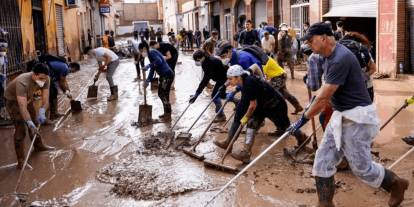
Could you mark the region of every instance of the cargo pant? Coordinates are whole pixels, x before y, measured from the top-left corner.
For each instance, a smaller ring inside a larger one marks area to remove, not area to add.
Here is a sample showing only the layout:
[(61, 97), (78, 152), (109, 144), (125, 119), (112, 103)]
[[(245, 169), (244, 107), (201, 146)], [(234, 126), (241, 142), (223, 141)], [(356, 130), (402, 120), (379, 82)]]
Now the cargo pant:
[[(23, 159), (24, 153), (23, 144), (24, 146), (24, 140), (26, 136), (26, 132), (27, 128), (25, 121), (22, 117), (20, 113), (20, 110), (17, 101), (11, 101), (9, 99), (6, 103), (6, 107), (8, 112), (13, 120), (13, 124), (15, 128), (14, 137), (14, 142), (16, 154), (18, 159)], [(32, 120), (35, 120), (36, 113), (32, 103), (28, 104), (28, 110), (30, 114)], [(30, 138), (34, 137), (30, 130), (28, 130)], [(40, 137), (36, 140), (40, 140), (41, 138)]]
[(168, 113), (167, 114), (171, 113), (171, 105), (169, 99), (170, 101), (170, 92), (171, 86), (174, 80), (174, 76), (170, 77), (168, 77), (160, 76), (159, 80), (158, 95), (161, 100), (163, 104), (164, 109), (164, 113)]
[(107, 65), (106, 78), (108, 82), (110, 87), (114, 87), (115, 85), (113, 80), (113, 76), (119, 64), (119, 59), (111, 62)]
[(296, 97), (291, 94), (287, 89), (286, 84), (287, 75), (285, 74), (278, 76), (271, 79), (269, 83), (275, 90), (280, 92), (284, 98), (296, 108), (296, 107), (300, 105), (300, 104)]
[(337, 150), (333, 134), (334, 130), (332, 126), (332, 121), (328, 124), (321, 143), (318, 148), (314, 162), (313, 169), (313, 175), (319, 177), (327, 178), (333, 176), (336, 172), (336, 166), (344, 156), (348, 161), (352, 172), (364, 182), (373, 187), (379, 188), (384, 178), (385, 171), (383, 166), (372, 161), (371, 152), (370, 153), (372, 140), (378, 132), (373, 125), (364, 124), (360, 124), (344, 118), (342, 122), (342, 126), (341, 147), (339, 151)]

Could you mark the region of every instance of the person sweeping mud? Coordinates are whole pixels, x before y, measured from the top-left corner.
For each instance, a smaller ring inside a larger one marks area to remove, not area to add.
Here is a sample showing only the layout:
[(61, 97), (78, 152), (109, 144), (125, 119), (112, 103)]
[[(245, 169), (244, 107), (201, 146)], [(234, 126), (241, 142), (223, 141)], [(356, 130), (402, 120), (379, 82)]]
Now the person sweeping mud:
[[(109, 101), (117, 100), (118, 98), (118, 86), (114, 84), (113, 77), (114, 74), (119, 64), (119, 58), (112, 50), (102, 47), (100, 47), (93, 49), (89, 46), (84, 49), (84, 54), (88, 54), (89, 56), (94, 57), (98, 61), (99, 71), (104, 72), (106, 72), (106, 78), (109, 84), (111, 95), (106, 99)], [(100, 77), (98, 76), (94, 78), (96, 80)]]
[(171, 120), (171, 105), (169, 99), (169, 95), (172, 83), (174, 80), (174, 73), (169, 66), (163, 56), (158, 50), (154, 49), (150, 49), (146, 43), (139, 43), (139, 50), (142, 55), (149, 58), (150, 64), (146, 65), (142, 70), (146, 70), (150, 69), (147, 79), (144, 84), (145, 89), (153, 79), (155, 71), (160, 77), (159, 80), (158, 95), (162, 102), (164, 110), (164, 114), (159, 116), (159, 118), (167, 120)]
[[(288, 117), (287, 106), (286, 102), (280, 93), (274, 90), (270, 84), (258, 77), (252, 76), (239, 65), (233, 65), (228, 69), (227, 74), (228, 81), (231, 86), (237, 86), (241, 87), (241, 99), (237, 106), (235, 117), (226, 139), (222, 141), (215, 140), (214, 143), (221, 148), (226, 148), (234, 135), (240, 124), (247, 125), (246, 135), (244, 140), (239, 139), (233, 147), (231, 156), (245, 163), (250, 162), (251, 151), (256, 133), (265, 118), (270, 119), (278, 129), (285, 131), (290, 125), (290, 121)], [(299, 130), (297, 130), (294, 135), (297, 140), (299, 146), (306, 140), (306, 135)]]
[[(7, 110), (11, 117), (15, 128), (14, 137), (14, 142), (17, 159), (17, 168), (21, 170), (24, 160), (24, 140), (26, 136), (26, 132), (27, 128), (31, 139), (39, 132), (35, 124), (43, 124), (46, 120), (46, 111), (49, 106), (49, 88), (50, 80), (48, 76), (50, 72), (46, 64), (38, 63), (33, 68), (32, 72), (24, 73), (20, 75), (8, 84), (5, 94)], [(44, 144), (40, 135), (35, 141), (34, 146), (35, 151), (40, 152), (40, 151), (53, 150), (54, 148)], [(37, 118), (33, 103), (36, 98), (41, 98), (42, 105), (38, 112)]]
[[(226, 88), (224, 85), (227, 79), (226, 74), (226, 70), (224, 66), (221, 61), (213, 56), (209, 56), (204, 50), (198, 50), (193, 54), (193, 58), (197, 66), (201, 66), (203, 71), (203, 77), (194, 95), (191, 96), (189, 103), (194, 103), (198, 97), (200, 95), (211, 79), (216, 82), (213, 89), (211, 96), (214, 100), (213, 101), (215, 105), (216, 109), (215, 110), (217, 114), (222, 106), (221, 99), (226, 97)], [(220, 112), (214, 121), (215, 123), (222, 122), (226, 121), (226, 117), (223, 111)], [(214, 44), (210, 42), (205, 44), (210, 44), (210, 45)], [(215, 97), (217, 93), (221, 94)]]
[(346, 157), (353, 173), (364, 182), (375, 188), (381, 187), (392, 194), (387, 204), (391, 207), (398, 207), (404, 199), (404, 192), (408, 189), (409, 182), (399, 177), (393, 172), (372, 160), (370, 151), (372, 139), (379, 133), (379, 121), (376, 113), (376, 109), (371, 100), (366, 87), (365, 82), (359, 62), (352, 52), (344, 46), (335, 41), (332, 30), (326, 23), (316, 23), (310, 27), (303, 39), (311, 48), (313, 52), (323, 57), (323, 70), (325, 83), (308, 110), (304, 113), (300, 119), (291, 126), (289, 130), (294, 133), (307, 123), (309, 119), (316, 115), (324, 108), (327, 103), (332, 102), (334, 112), (324, 134), (316, 154), (312, 172), (315, 177), (317, 191), (319, 200), (318, 207), (334, 207), (333, 199), (335, 191), (335, 185), (334, 176), (336, 172), (336, 165), (342, 157)]

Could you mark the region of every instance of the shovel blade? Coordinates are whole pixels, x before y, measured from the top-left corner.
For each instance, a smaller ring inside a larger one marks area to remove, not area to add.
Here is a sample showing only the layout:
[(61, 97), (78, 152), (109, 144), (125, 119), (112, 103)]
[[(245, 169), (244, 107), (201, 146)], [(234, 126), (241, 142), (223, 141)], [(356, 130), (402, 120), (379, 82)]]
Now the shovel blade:
[(82, 109), (81, 102), (79, 101), (72, 100), (70, 101), (71, 107), (71, 111), (74, 112), (78, 111), (82, 111)]
[(227, 165), (223, 164), (225, 163), (216, 162), (209, 160), (204, 160), (204, 166), (207, 167), (211, 168), (225, 172), (231, 173), (233, 174), (237, 174), (240, 170), (236, 167), (231, 166)]
[(140, 105), (139, 107), (138, 124), (141, 126), (145, 126), (152, 123), (152, 105), (148, 105), (144, 104), (145, 105)]
[(199, 154), (195, 151), (191, 149), (183, 149), (183, 152), (191, 157), (201, 161), (203, 161), (205, 158), (203, 154)]
[(192, 135), (191, 133), (184, 132), (180, 132), (177, 136), (176, 140), (177, 139), (181, 139), (186, 140), (184, 139), (189, 139), (193, 136)]
[(98, 86), (92, 85), (90, 87), (89, 85), (87, 96), (87, 98), (97, 98)]

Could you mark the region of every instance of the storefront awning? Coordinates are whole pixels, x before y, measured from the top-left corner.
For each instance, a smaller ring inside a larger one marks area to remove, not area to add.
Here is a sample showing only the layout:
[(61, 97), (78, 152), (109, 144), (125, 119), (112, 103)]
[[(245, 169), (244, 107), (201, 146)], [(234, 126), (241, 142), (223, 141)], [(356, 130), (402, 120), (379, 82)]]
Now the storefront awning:
[(328, 13), (324, 14), (323, 17), (363, 17), (376, 18), (377, 16), (377, 4), (374, 2), (362, 2), (358, 4), (350, 4), (338, 6), (331, 7)]

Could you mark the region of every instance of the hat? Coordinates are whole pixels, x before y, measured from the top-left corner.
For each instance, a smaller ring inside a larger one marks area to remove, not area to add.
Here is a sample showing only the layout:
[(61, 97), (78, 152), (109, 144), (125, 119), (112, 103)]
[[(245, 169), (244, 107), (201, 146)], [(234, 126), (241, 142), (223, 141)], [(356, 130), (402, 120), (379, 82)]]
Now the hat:
[(233, 77), (240, 76), (244, 74), (248, 74), (248, 72), (243, 69), (240, 65), (232, 65), (232, 67), (231, 65), (227, 71), (227, 77)]
[(226, 42), (221, 42), (223, 43), (219, 43), (217, 46), (219, 47), (216, 50), (216, 55), (219, 56), (223, 55), (224, 54), (229, 50), (233, 48), (233, 47), (230, 43)]
[(324, 35), (333, 36), (333, 33), (329, 25), (325, 23), (321, 22), (320, 23), (316, 23), (310, 26), (310, 27), (304, 37), (301, 38), (302, 41), (306, 41), (311, 39), (314, 35)]
[(288, 29), (288, 25), (285, 23), (283, 23), (279, 25), (279, 29), (283, 31), (287, 31)]

